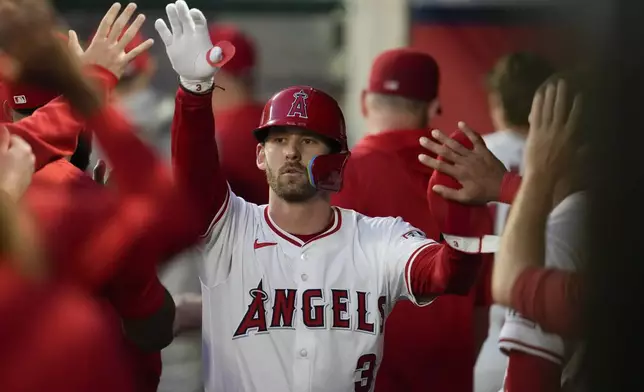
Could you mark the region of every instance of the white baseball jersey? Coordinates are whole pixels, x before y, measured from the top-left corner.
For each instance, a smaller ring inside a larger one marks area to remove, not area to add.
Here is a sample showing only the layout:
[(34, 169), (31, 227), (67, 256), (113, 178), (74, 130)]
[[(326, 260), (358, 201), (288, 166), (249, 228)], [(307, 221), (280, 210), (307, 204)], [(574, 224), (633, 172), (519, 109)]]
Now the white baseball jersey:
[[(525, 137), (510, 130), (499, 131), (483, 136), (486, 145), (491, 152), (505, 165), (507, 170), (513, 171), (522, 174), (524, 165), (523, 162), (523, 155), (526, 139)], [(501, 203), (492, 203), (496, 205), (495, 230), (495, 235), (501, 235), (504, 226), (509, 212), (509, 205)]]
[(381, 360), (384, 320), (398, 298), (407, 298), (419, 304), (410, 292), (409, 272), (416, 255), (424, 248), (439, 245), (399, 218), (369, 218), (353, 211), (333, 207), (333, 223), (328, 230), (306, 243), (280, 229), (271, 219), (267, 207), (249, 203), (229, 192), (224, 204), (216, 216), (207, 235), (204, 261), (200, 273), (203, 301), (203, 335), (206, 391), (215, 392), (311, 392), (332, 391), (337, 392), (372, 391), (378, 366)]

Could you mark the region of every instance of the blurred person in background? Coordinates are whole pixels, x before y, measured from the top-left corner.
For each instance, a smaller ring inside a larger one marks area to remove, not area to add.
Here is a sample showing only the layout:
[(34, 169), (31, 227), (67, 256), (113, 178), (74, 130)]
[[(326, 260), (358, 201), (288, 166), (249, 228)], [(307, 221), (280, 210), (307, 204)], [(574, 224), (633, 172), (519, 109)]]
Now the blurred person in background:
[[(448, 138), (443, 134), (435, 134), (441, 145), (425, 143), (432, 153), (439, 153), (449, 164), (427, 157), (422, 160), (436, 170), (452, 176), (460, 182), (461, 188), (445, 194), (450, 198), (465, 203), (500, 200), (500, 193), (507, 193), (503, 198), (512, 203), (513, 207), (496, 256), (492, 284), (494, 300), (501, 305), (510, 307), (498, 339), (498, 346), (509, 358), (503, 391), (556, 391), (574, 388), (578, 374), (579, 346), (575, 338), (579, 336), (574, 326), (579, 315), (573, 304), (579, 304), (579, 290), (576, 281), (569, 272), (585, 268), (587, 254), (584, 230), (587, 212), (585, 185), (578, 173), (583, 157), (577, 127), (579, 112), (578, 100), (573, 106), (572, 99), (580, 90), (579, 76), (571, 75), (555, 75), (542, 86), (534, 98), (530, 115), (530, 129), (526, 145), (526, 177), (523, 181), (515, 174), (515, 186), (503, 188), (508, 179), (503, 174), (503, 164), (490, 153), (480, 136), (466, 127), (461, 128), (474, 148), (468, 150), (457, 140)], [(561, 272), (543, 269), (544, 266)]]
[[(64, 147), (41, 149), (50, 154), (44, 158), (37, 153), (35, 161), (45, 164), (36, 174), (23, 201), (37, 222), (37, 228), (52, 262), (54, 274), (57, 278), (84, 287), (93, 294), (113, 321), (125, 332), (122, 340), (128, 355), (127, 360), (136, 375), (138, 391), (152, 391), (157, 389), (161, 367), (159, 351), (171, 341), (175, 304), (156, 276), (156, 264), (180, 250), (196, 238), (188, 230), (191, 218), (173, 185), (169, 175), (163, 176), (163, 168), (134, 135), (123, 134), (123, 129), (112, 129), (106, 136), (104, 129), (99, 141), (120, 173), (115, 179), (119, 192), (115, 193), (105, 189), (84, 172), (71, 165), (66, 154), (51, 154)], [(129, 62), (152, 45), (152, 40), (143, 41), (125, 54), (125, 47), (141, 26), (145, 18), (141, 15), (121, 34), (137, 7), (131, 3), (119, 16), (120, 4), (114, 4), (105, 16), (87, 50), (81, 48), (75, 32), (70, 31), (69, 51), (57, 52), (58, 59), (76, 55), (92, 70), (106, 77), (108, 89), (114, 85)], [(16, 123), (7, 125), (9, 130), (31, 128), (31, 140), (42, 142), (43, 138), (67, 146), (74, 144), (80, 130), (85, 127), (99, 133), (103, 126), (123, 127), (121, 115), (111, 108), (110, 121), (85, 125), (85, 118), (74, 118), (64, 101), (56, 99)], [(44, 97), (47, 91), (63, 91), (66, 85), (43, 86), (40, 79), (24, 77), (18, 83), (8, 82), (12, 86), (29, 86), (29, 94), (13, 95), (14, 102), (33, 103), (35, 97)], [(79, 241), (84, 238), (98, 248), (92, 255), (93, 267), (85, 265), (92, 248)], [(93, 270), (105, 265), (105, 276), (88, 278), (86, 269)], [(100, 236), (99, 229), (116, 232)], [(132, 164), (124, 174), (125, 160)], [(148, 202), (146, 209), (139, 208), (143, 202)], [(135, 196), (138, 204), (127, 198)], [(116, 145), (120, 153), (113, 153)], [(103, 91), (101, 99), (107, 99)]]
[(258, 170), (254, 162), (256, 145), (252, 132), (260, 123), (264, 105), (256, 101), (255, 96), (257, 66), (257, 55), (255, 45), (251, 38), (233, 25), (212, 23), (209, 28), (211, 42), (230, 41), (235, 47), (235, 55), (218, 73), (217, 86), (213, 95), (213, 108), (217, 124), (217, 140), (220, 163), (234, 193), (247, 201), (260, 205), (268, 203), (268, 186), (265, 179), (265, 174)]
[[(554, 68), (544, 59), (534, 54), (525, 52), (515, 52), (507, 55), (498, 60), (487, 77), (488, 99), (492, 121), (496, 131), (482, 137), (488, 149), (504, 164), (507, 170), (519, 174), (523, 173), (523, 152), (529, 128), (528, 117), (535, 92), (544, 81), (554, 73)], [(498, 339), (505, 317), (506, 308), (494, 304), (490, 309), (490, 326), (488, 337), (482, 349), (475, 368), (475, 392), (496, 392), (501, 389), (507, 360), (498, 349)], [(509, 204), (493, 202), (491, 206), (495, 218), (495, 233), (501, 236), (509, 209)]]
[[(380, 54), (373, 63), (367, 88), (361, 97), (362, 113), (367, 123), (367, 135), (354, 146), (344, 172), (345, 183), (342, 190), (331, 197), (332, 204), (357, 211), (369, 216), (399, 216), (425, 232), (429, 238), (440, 238), (439, 226), (428, 208), (427, 189), (433, 171), (418, 162), (418, 155), (425, 150), (418, 144), (421, 137), (430, 137), (430, 121), (440, 112), (439, 92), (439, 69), (435, 60), (428, 54), (407, 48), (389, 50)], [(483, 294), (474, 289), (468, 297), (446, 296), (437, 299), (431, 306), (420, 308), (408, 301), (398, 302), (387, 320), (384, 347), (384, 356), (376, 381), (376, 391), (425, 391), (430, 386), (433, 391), (471, 391), (474, 361), (487, 331), (488, 308)]]
[[(70, 41), (71, 53), (54, 33), (54, 15), (47, 2), (24, 0), (19, 1), (1, 0), (0, 5), (0, 41), (3, 51), (0, 67), (4, 81), (14, 84), (37, 83), (41, 89), (61, 92), (105, 147), (115, 166), (118, 192), (110, 192), (97, 185), (96, 192), (87, 193), (85, 185), (69, 192), (77, 182), (71, 179), (62, 187), (54, 183), (47, 189), (41, 186), (41, 204), (58, 217), (55, 232), (44, 233), (38, 211), (38, 200), (26, 201), (25, 205), (37, 221), (32, 227), (44, 246), (40, 267), (28, 262), (30, 256), (10, 249), (17, 240), (5, 235), (6, 241), (2, 245), (2, 257), (16, 257), (13, 264), (2, 263), (2, 291), (0, 295), (0, 309), (3, 313), (1, 354), (0, 389), (10, 391), (64, 390), (69, 391), (150, 391), (140, 384), (135, 387), (133, 377), (143, 377), (124, 354), (123, 331), (131, 338), (155, 331), (143, 329), (142, 320), (121, 320), (115, 323), (97, 294), (111, 275), (129, 274), (128, 280), (118, 283), (129, 290), (136, 286), (144, 265), (156, 262), (159, 254), (196, 239), (186, 224), (190, 218), (188, 203), (175, 188), (168, 172), (131, 132), (131, 126), (105, 100), (81, 74), (81, 66), (74, 54), (82, 54), (82, 62), (103, 66), (104, 72), (113, 72), (113, 80), (130, 59), (151, 46), (150, 40), (125, 55), (122, 45), (145, 19), (140, 14), (120, 42), (116, 36), (137, 8), (131, 3), (118, 18), (120, 4), (112, 6), (102, 21), (96, 38), (85, 52)], [(31, 153), (18, 136), (10, 136), (5, 129), (0, 142), (0, 183), (15, 202), (27, 187), (36, 163), (46, 160)], [(33, 132), (26, 139), (34, 140), (40, 152), (47, 131), (54, 133), (49, 139), (72, 132), (72, 145), (78, 136), (77, 129), (50, 129), (47, 123), (34, 121), (30, 116), (6, 127), (25, 133), (27, 126), (17, 126), (22, 122), (27, 122)], [(122, 269), (116, 263), (130, 248), (130, 244), (150, 244), (147, 233), (165, 244), (169, 240), (176, 243), (165, 249), (138, 246), (137, 262)], [(28, 169), (6, 176), (21, 163), (14, 152), (22, 146)], [(173, 228), (182, 227), (164, 240), (152, 233), (165, 226)], [(4, 234), (22, 228), (14, 220), (2, 224)], [(60, 113), (49, 111), (43, 112), (54, 117), (68, 115), (63, 105), (59, 105)], [(19, 205), (3, 209), (2, 216), (20, 211)], [(15, 194), (5, 188), (13, 180), (19, 179)], [(17, 275), (5, 269), (7, 265), (15, 267)], [(126, 170), (129, 163), (141, 170)], [(42, 117), (43, 113), (36, 110), (32, 117)], [(141, 212), (141, 202), (148, 206)], [(158, 328), (162, 319), (154, 322)]]
[[(157, 70), (156, 58), (149, 51), (143, 53), (128, 64), (122, 76), (117, 83), (114, 94), (116, 102), (119, 107), (137, 127), (143, 139), (169, 158), (167, 147), (169, 143), (169, 131), (174, 109), (174, 102), (173, 97), (154, 87), (152, 82)], [(126, 48), (126, 53), (148, 39), (139, 31)]]

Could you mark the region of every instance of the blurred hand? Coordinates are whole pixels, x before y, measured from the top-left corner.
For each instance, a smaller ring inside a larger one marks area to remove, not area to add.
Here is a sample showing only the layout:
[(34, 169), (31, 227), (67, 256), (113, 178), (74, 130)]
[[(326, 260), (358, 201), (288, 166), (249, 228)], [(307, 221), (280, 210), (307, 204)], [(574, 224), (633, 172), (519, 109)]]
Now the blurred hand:
[(84, 51), (79, 42), (78, 36), (74, 30), (69, 30), (69, 38), (68, 45), (71, 51), (79, 57), (82, 63), (98, 65), (110, 71), (118, 78), (122, 76), (128, 64), (139, 55), (147, 50), (153, 45), (154, 41), (150, 38), (135, 48), (126, 53), (125, 49), (139, 31), (145, 20), (145, 15), (139, 14), (126, 31), (124, 30), (135, 11), (137, 7), (134, 3), (129, 3), (120, 15), (121, 4), (115, 2), (104, 16), (88, 48)]
[(29, 144), (18, 136), (9, 134), (4, 126), (0, 128), (0, 188), (11, 196), (16, 201), (20, 199), (29, 186), (35, 167), (35, 157)]
[(473, 147), (471, 150), (437, 130), (432, 131), (432, 135), (440, 144), (423, 137), (420, 141), (420, 145), (438, 156), (442, 156), (447, 161), (441, 161), (425, 154), (421, 154), (418, 159), (422, 164), (456, 179), (462, 185), (461, 189), (454, 189), (439, 185), (434, 186), (432, 190), (447, 199), (467, 204), (481, 204), (498, 200), (502, 181), (504, 176), (507, 171), (503, 163), (490, 152), (481, 136), (468, 127), (465, 123), (459, 122), (458, 127), (472, 143)]
[(223, 59), (223, 50), (219, 47), (214, 47), (210, 39), (206, 18), (199, 9), (189, 9), (185, 1), (179, 0), (166, 6), (166, 13), (172, 30), (169, 29), (163, 19), (158, 19), (155, 23), (155, 27), (166, 47), (166, 52), (174, 70), (183, 79), (194, 82), (210, 80), (220, 68), (215, 65)]
[(545, 89), (537, 91), (534, 98), (530, 115), (530, 128), (525, 149), (525, 166), (526, 175), (536, 173), (545, 180), (549, 179), (553, 180), (561, 173), (567, 172), (567, 168), (573, 165), (579, 151), (579, 146), (575, 139), (575, 134), (578, 128), (577, 124), (581, 108), (581, 96), (575, 97), (571, 110), (567, 110), (568, 99), (566, 82), (561, 80), (549, 84)]
[(34, 85), (59, 92), (67, 98), (73, 107), (86, 116), (92, 113), (101, 106), (101, 99), (82, 75), (79, 61), (69, 50), (60, 38), (56, 28), (55, 15), (47, 0), (0, 0), (0, 74), (9, 81)]

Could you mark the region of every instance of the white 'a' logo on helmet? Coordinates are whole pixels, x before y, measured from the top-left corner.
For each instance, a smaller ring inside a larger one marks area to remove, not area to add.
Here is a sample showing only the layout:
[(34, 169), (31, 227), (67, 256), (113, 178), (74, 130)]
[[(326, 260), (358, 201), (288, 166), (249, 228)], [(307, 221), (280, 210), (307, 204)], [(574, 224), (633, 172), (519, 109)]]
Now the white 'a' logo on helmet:
[(301, 90), (293, 94), (294, 99), (292, 103), (289, 111), (286, 117), (299, 117), (304, 119), (308, 118), (307, 108), (307, 104), (308, 94)]

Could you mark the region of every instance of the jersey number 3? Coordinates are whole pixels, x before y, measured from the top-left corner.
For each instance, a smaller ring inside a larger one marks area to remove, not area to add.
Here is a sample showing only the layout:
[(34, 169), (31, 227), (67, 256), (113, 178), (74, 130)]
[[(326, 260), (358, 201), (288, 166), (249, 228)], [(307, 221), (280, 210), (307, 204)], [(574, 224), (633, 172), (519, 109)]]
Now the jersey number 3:
[(361, 356), (358, 360), (356, 367), (355, 388), (355, 392), (368, 392), (371, 388), (375, 376), (376, 358), (377, 358), (375, 354), (366, 354)]

